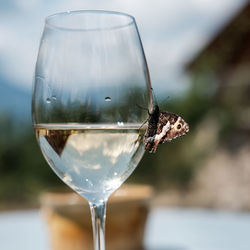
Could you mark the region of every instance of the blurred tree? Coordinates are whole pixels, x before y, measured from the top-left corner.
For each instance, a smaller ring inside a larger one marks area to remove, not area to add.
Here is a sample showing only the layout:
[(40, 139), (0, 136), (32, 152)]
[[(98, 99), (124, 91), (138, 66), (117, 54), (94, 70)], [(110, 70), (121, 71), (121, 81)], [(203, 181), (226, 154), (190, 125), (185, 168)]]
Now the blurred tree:
[(0, 139), (0, 194), (0, 209), (7, 201), (9, 205), (18, 206), (26, 203), (20, 203), (21, 201), (30, 204), (37, 200), (39, 192), (43, 189), (45, 189), (51, 186), (56, 186), (60, 185), (60, 181), (51, 171), (46, 165), (45, 161), (36, 143), (34, 134), (31, 127), (27, 125), (22, 128), (18, 128), (14, 122), (14, 120), (7, 116), (0, 116), (0, 128), (1, 132)]

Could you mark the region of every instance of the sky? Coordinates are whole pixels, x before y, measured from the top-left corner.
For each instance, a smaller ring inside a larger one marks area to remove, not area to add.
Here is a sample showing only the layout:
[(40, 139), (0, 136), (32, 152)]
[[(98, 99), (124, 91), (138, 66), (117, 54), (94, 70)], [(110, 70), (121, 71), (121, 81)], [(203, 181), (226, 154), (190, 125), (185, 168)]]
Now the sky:
[(31, 89), (33, 75), (40, 38), (43, 28), (44, 22), (44, 18), (49, 15), (59, 12), (82, 9), (97, 9), (119, 11), (131, 14), (135, 17), (141, 37), (149, 68), (152, 84), (156, 94), (160, 93), (167, 96), (169, 92), (181, 92), (185, 87), (185, 76), (182, 74), (185, 64), (195, 56), (216, 33), (247, 1), (247, 0), (166, 0), (84, 0), (55, 0), (51, 1), (47, 0), (0, 0), (0, 77), (4, 77), (21, 88), (30, 91)]

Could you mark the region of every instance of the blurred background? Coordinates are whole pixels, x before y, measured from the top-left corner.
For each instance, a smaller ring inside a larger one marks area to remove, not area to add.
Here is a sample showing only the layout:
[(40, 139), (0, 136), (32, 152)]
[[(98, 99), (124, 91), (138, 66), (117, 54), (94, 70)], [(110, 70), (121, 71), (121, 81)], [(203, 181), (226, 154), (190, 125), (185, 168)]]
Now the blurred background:
[[(250, 2), (246, 0), (192, 0), (182, 1), (158, 0), (152, 1), (146, 0), (110, 0), (106, 1), (90, 0), (81, 1), (75, 0), (70, 1), (62, 0), (47, 1), (37, 0), (0, 0), (0, 151), (0, 211), (27, 209), (39, 207), (39, 195), (47, 189), (66, 187), (47, 165), (36, 143), (31, 124), (31, 100), (32, 78), (45, 16), (58, 12), (80, 9), (99, 9), (126, 12), (135, 16), (140, 33), (148, 64), (154, 93), (162, 110), (167, 110), (182, 115), (190, 125), (189, 135), (158, 147), (156, 155), (147, 153), (127, 183), (150, 184), (155, 190), (152, 207), (172, 207), (214, 209), (236, 211), (247, 216), (249, 224), (245, 228), (250, 231), (250, 221), (248, 213), (250, 207)], [(174, 224), (184, 214), (176, 216), (175, 210), (171, 210), (176, 221), (168, 222)], [(225, 249), (250, 249), (250, 241), (245, 246)], [(195, 217), (194, 212), (185, 216)], [(184, 247), (171, 249), (193, 249)]]

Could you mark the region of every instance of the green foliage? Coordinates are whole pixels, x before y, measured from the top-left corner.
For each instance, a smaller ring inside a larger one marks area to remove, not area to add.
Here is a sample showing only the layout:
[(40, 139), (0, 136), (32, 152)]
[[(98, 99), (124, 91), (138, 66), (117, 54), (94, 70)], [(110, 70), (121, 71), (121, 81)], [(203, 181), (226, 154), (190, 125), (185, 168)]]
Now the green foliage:
[(55, 176), (47, 165), (42, 155), (38, 146), (31, 126), (26, 125), (22, 128), (18, 128), (9, 117), (3, 116), (0, 119), (0, 127), (1, 131), (0, 142), (0, 202), (8, 202), (14, 205), (21, 205), (20, 202), (24, 202), (31, 203), (38, 198), (38, 193), (43, 189), (53, 186), (57, 186), (61, 184), (61, 181)]
[[(190, 125), (190, 131), (188, 135), (172, 142), (161, 145), (158, 149), (156, 154), (151, 154), (147, 153), (134, 173), (129, 179), (129, 182), (141, 182), (153, 185), (160, 188), (169, 186), (183, 188), (187, 188), (195, 173), (202, 155), (196, 152), (192, 147), (195, 132), (197, 126), (206, 114), (212, 110), (220, 114), (221, 112), (214, 103), (214, 92), (210, 89), (216, 89), (211, 84), (207, 86), (207, 79), (205, 76), (205, 80), (197, 79), (193, 82), (189, 90), (185, 95), (164, 103), (160, 104), (161, 109), (176, 113), (181, 114)], [(37, 144), (34, 133), (30, 125), (20, 127), (16, 126), (11, 118), (6, 116), (0, 116), (0, 127), (1, 131), (0, 138), (0, 203), (7, 202), (15, 204), (22, 202), (31, 203), (38, 198), (40, 192), (53, 187), (66, 187), (47, 165)], [(144, 99), (138, 99), (134, 92), (124, 97), (124, 101), (120, 103), (122, 112), (127, 112), (126, 105), (122, 106), (124, 102), (132, 101), (134, 106), (138, 105), (144, 105)], [(230, 124), (229, 120), (230, 115), (223, 111), (221, 117), (223, 128), (229, 128)], [(59, 113), (55, 108), (55, 117), (60, 120), (64, 114)], [(145, 115), (145, 111), (139, 108), (133, 112), (139, 112)], [(83, 115), (85, 111), (82, 107), (81, 111)], [(107, 110), (107, 114), (115, 111)]]

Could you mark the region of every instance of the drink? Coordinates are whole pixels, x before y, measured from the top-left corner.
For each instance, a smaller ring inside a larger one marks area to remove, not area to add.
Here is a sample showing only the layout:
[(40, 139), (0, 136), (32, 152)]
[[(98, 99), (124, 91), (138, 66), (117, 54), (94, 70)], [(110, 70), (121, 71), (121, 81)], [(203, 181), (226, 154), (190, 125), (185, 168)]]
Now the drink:
[(36, 124), (35, 129), (37, 138), (42, 151), (46, 159), (49, 164), (59, 177), (73, 189), (90, 201), (106, 198), (123, 183), (132, 172), (139, 162), (143, 155), (144, 151), (143, 140), (144, 128), (140, 128), (141, 124), (128, 124), (119, 126), (115, 124), (74, 124), (67, 123), (63, 124)]
[[(109, 195), (119, 187), (132, 172), (144, 154), (143, 136), (145, 128), (140, 128), (141, 124), (148, 118), (147, 110), (139, 109), (139, 105), (149, 108), (153, 106), (152, 90), (149, 73), (140, 37), (134, 17), (127, 14), (110, 11), (86, 10), (61, 13), (47, 17), (40, 45), (35, 71), (32, 99), (32, 115), (38, 141), (46, 160), (59, 177), (72, 188), (88, 200), (92, 218), (94, 245), (94, 250), (105, 250), (105, 243), (104, 236), (106, 205)], [(117, 121), (131, 121), (135, 124), (124, 124)], [(99, 121), (105, 121), (112, 124), (98, 124)], [(52, 123), (59, 120), (62, 124)], [(83, 121), (90, 124), (82, 124)], [(71, 123), (72, 119), (75, 123)]]

